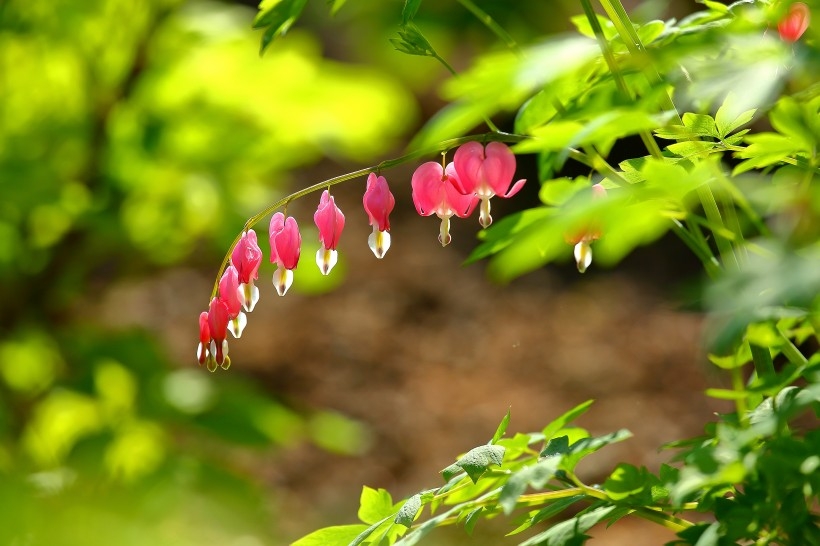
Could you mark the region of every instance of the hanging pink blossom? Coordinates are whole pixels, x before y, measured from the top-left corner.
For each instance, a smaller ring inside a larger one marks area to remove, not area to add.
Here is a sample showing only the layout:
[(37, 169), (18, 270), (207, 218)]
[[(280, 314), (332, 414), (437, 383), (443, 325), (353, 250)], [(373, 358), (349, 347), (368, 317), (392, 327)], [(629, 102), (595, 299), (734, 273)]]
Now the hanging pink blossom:
[[(574, 255), (579, 273), (584, 273), (592, 263), (592, 250), (591, 243), (600, 238), (602, 234), (602, 230), (600, 226), (597, 222), (591, 221), (584, 227), (573, 234), (565, 237), (567, 242), (574, 245)], [(590, 187), (593, 199), (598, 199), (606, 197), (607, 193), (605, 188), (600, 184), (596, 184)]]
[(278, 212), (271, 217), (269, 232), (269, 237), (271, 249), (270, 261), (277, 264), (277, 269), (273, 275), (273, 283), (279, 295), (283, 297), (293, 282), (293, 270), (297, 267), (300, 256), (301, 238), (296, 220), (292, 217), (285, 218), (282, 212)]
[(245, 311), (251, 312), (259, 299), (259, 291), (254, 282), (258, 277), (258, 271), (262, 258), (262, 252), (258, 244), (256, 232), (252, 229), (243, 233), (240, 240), (234, 248), (231, 257), (231, 263), (237, 271), (242, 304)]
[(336, 249), (345, 224), (345, 216), (336, 205), (333, 197), (329, 195), (329, 190), (325, 190), (322, 194), (318, 208), (314, 215), (314, 221), (319, 231), (319, 239), (322, 246), (316, 253), (316, 263), (323, 275), (327, 275), (338, 261), (338, 255)]
[(227, 332), (229, 320), (229, 314), (228, 305), (223, 299), (216, 297), (211, 300), (208, 313), (208, 329), (211, 340), (209, 350), (210, 350), (209, 369), (214, 372), (217, 364), (226, 370), (230, 365), (230, 359), (228, 356), (228, 351)]
[(363, 205), (368, 216), (370, 225), (374, 228), (368, 239), (368, 245), (376, 257), (381, 259), (390, 247), (391, 242), (389, 216), (395, 205), (395, 199), (389, 188), (385, 177), (370, 173), (367, 180), (366, 190), (363, 197)]
[(448, 164), (445, 169), (439, 162), (426, 162), (419, 166), (414, 173), (411, 181), (413, 202), (419, 214), (423, 216), (429, 216), (435, 213), (441, 220), (439, 242), (444, 246), (450, 243), (451, 237), (449, 233), (450, 219), (453, 215), (464, 218), (471, 214), (478, 202), (478, 197), (474, 194), (465, 194), (457, 189), (460, 185), (453, 163)]
[(782, 40), (793, 43), (800, 39), (809, 26), (811, 13), (809, 8), (804, 2), (794, 2), (789, 8), (788, 12), (778, 24), (778, 31)]
[[(199, 317), (199, 337), (200, 341), (197, 350), (197, 356), (199, 364), (202, 365), (209, 361), (211, 356), (209, 351), (211, 339), (208, 318), (208, 312), (202, 312)], [(209, 368), (211, 367), (209, 362)]]
[(476, 194), (481, 200), (480, 215), (479, 219), (482, 226), (486, 228), (493, 222), (490, 213), (490, 198), (496, 195), (505, 198), (511, 197), (520, 191), (526, 180), (520, 179), (510, 188), (515, 173), (516, 165), (515, 157), (511, 150), (505, 144), (498, 142), (491, 142), (485, 148), (478, 142), (473, 141), (460, 146), (455, 153), (453, 162), (457, 176), (457, 187), (460, 192), (467, 195)]
[(243, 293), (239, 284), (239, 275), (236, 269), (233, 265), (229, 265), (226, 269), (219, 283), (219, 298), (224, 301), (227, 307), (229, 315), (229, 322), (228, 329), (235, 338), (239, 338), (247, 323), (246, 315), (242, 311), (242, 299)]

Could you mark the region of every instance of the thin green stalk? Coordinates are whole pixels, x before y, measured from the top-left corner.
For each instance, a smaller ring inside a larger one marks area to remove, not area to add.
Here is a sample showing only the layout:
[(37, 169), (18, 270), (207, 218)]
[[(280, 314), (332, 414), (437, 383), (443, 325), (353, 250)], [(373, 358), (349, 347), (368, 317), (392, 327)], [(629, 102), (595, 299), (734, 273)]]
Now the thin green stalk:
[(489, 15), (470, 0), (457, 0), (491, 31), (503, 41), (508, 48), (517, 52), (521, 50), (515, 40)]
[[(703, 186), (698, 189), (698, 195), (703, 207), (708, 221), (719, 228), (725, 228), (722, 217), (713, 193), (707, 186)], [(731, 265), (734, 269), (738, 269), (739, 265), (731, 243), (716, 230), (712, 230), (715, 237), (715, 241), (724, 264), (727, 266)]]
[[(744, 428), (748, 426), (748, 407), (746, 398), (742, 397), (738, 397), (735, 401), (736, 412), (739, 425)], [(742, 371), (740, 367), (735, 367), (730, 370), (733, 389), (738, 392), (742, 392), (746, 390)]]
[(689, 232), (678, 219), (672, 219), (672, 229), (680, 238), (701, 261), (706, 271), (710, 278), (716, 278), (720, 273), (720, 264), (715, 258), (704, 238), (702, 243)]
[(791, 363), (801, 367), (808, 366), (809, 362), (807, 358), (803, 355), (797, 347), (788, 337), (779, 326), (777, 330), (783, 342), (782, 346), (780, 347), (781, 351)]
[(493, 132), (480, 135), (475, 135), (445, 140), (430, 148), (415, 151), (399, 157), (383, 161), (379, 164), (327, 179), (297, 191), (273, 203), (246, 221), (241, 232), (235, 237), (221, 263), (211, 295), (211, 299), (217, 296), (219, 281), (229, 262), (233, 249), (241, 238), (242, 234), (252, 227), (262, 219), (281, 207), (287, 206), (290, 202), (309, 194), (356, 178), (365, 176), (372, 172), (379, 172), (422, 157), (451, 149), (460, 145), (474, 140), (507, 142), (512, 143), (519, 142), (528, 137), (506, 133)]
[[(596, 15), (589, 0), (581, 0), (582, 7), (594, 33), (605, 60), (612, 74), (617, 87), (623, 95), (633, 100), (635, 98), (630, 91), (623, 76), (620, 71), (613, 53), (605, 37)], [(656, 158), (661, 158), (662, 154), (660, 148), (649, 131), (643, 130), (638, 133), (642, 141), (651, 155)]]

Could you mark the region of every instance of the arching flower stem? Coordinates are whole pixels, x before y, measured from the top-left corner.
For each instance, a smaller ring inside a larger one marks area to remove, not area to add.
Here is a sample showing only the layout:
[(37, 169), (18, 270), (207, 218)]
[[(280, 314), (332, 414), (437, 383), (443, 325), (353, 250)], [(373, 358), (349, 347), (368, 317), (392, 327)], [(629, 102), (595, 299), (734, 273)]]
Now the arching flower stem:
[[(240, 232), (232, 242), (219, 268), (210, 298), (216, 297), (220, 279), (229, 262), (234, 248), (245, 232), (253, 227), (260, 221), (278, 209), (287, 206), (290, 202), (315, 192), (324, 190), (341, 183), (354, 179), (367, 176), (371, 172), (378, 172), (427, 156), (454, 148), (471, 141), (478, 140), (485, 142), (496, 141), (510, 143), (515, 143), (531, 138), (526, 136), (499, 132), (491, 132), (486, 134), (472, 135), (446, 140), (439, 143), (434, 147), (418, 150), (396, 158), (386, 160), (376, 165), (367, 167), (328, 179), (299, 190), (273, 203), (255, 215), (248, 219)], [(577, 159), (576, 155), (572, 156)]]

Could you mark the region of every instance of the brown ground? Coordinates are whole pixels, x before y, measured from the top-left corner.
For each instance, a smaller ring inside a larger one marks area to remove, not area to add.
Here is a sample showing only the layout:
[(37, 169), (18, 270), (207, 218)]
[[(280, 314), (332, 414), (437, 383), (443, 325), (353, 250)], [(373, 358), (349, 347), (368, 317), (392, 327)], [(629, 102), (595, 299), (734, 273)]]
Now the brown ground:
[[(461, 268), (465, 253), (455, 244), (472, 245), (475, 219), (462, 220), (453, 248), (441, 249), (436, 240), (437, 218), (416, 218), (411, 204), (401, 197), (393, 223), (393, 246), (382, 262), (375, 259), (365, 244), (369, 228), (360, 207), (360, 196), (338, 190), (339, 200), (349, 219), (340, 250), (348, 261), (348, 277), (341, 289), (315, 298), (292, 293), (280, 299), (269, 284), (272, 267), (263, 265), (262, 298), (242, 339), (231, 343), (232, 373), (251, 374), (278, 396), (301, 409), (330, 408), (361, 421), (372, 431), (372, 446), (363, 457), (336, 457), (307, 444), (278, 454), (271, 468), (259, 472), (276, 492), (276, 501), (305, 516), (282, 523), (284, 533), (295, 538), (321, 525), (354, 522), (360, 486), (385, 487), (397, 498), (440, 483), (439, 470), (451, 463), (458, 454), (487, 441), (507, 409), (512, 407), (511, 431), (533, 431), (576, 404), (593, 397), (597, 402), (579, 423), (597, 434), (628, 427), (635, 438), (604, 450), (582, 467), (583, 478), (592, 483), (603, 479), (616, 462), (625, 461), (655, 469), (671, 455), (656, 449), (664, 442), (696, 434), (718, 406), (703, 396), (706, 372), (700, 345), (701, 316), (678, 311), (652, 287), (659, 284), (614, 271), (589, 275), (567, 284), (555, 273), (574, 267), (568, 263), (537, 272), (504, 287), (486, 282), (482, 264)], [(116, 323), (141, 324), (162, 331), (172, 354), (186, 365), (193, 365), (196, 317), (206, 301), (213, 278), (188, 270), (177, 270), (148, 284), (122, 286), (113, 290), (103, 302), (103, 319)], [(592, 544), (637, 545), (663, 544), (672, 536), (652, 526), (622, 520)], [(434, 536), (429, 544), (462, 543), (464, 533), (450, 530)], [(291, 209), (306, 224), (312, 208), (305, 204), (305, 210)], [(468, 544), (516, 544), (488, 537)], [(298, 270), (313, 267), (313, 256), (304, 254)], [(146, 297), (147, 290), (158, 290), (174, 298)], [(127, 305), (132, 310), (125, 320), (118, 311)], [(156, 317), (167, 317), (167, 324), (157, 324)], [(330, 473), (316, 473), (316, 468), (331, 468)]]

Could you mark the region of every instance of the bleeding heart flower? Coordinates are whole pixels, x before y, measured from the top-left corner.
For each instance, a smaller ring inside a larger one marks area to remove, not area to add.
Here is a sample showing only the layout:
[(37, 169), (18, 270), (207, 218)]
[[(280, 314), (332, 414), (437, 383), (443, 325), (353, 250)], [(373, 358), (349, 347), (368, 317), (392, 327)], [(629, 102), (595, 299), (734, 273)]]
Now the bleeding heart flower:
[(262, 252), (257, 241), (257, 236), (254, 230), (249, 230), (244, 233), (232, 252), (231, 263), (237, 270), (241, 299), (243, 307), (247, 312), (251, 312), (259, 299), (259, 290), (254, 284), (254, 280), (258, 279), (258, 271), (262, 258)]
[(376, 257), (381, 259), (390, 247), (391, 242), (389, 216), (395, 205), (395, 199), (389, 188), (385, 177), (370, 173), (367, 180), (366, 190), (363, 197), (363, 205), (368, 216), (370, 225), (374, 228), (368, 239), (368, 245)]
[(345, 224), (345, 216), (336, 205), (333, 197), (329, 195), (329, 190), (325, 190), (322, 194), (318, 208), (314, 215), (314, 221), (319, 231), (319, 239), (322, 246), (316, 253), (316, 263), (323, 275), (327, 275), (335, 265), (338, 259), (336, 248)]
[[(601, 237), (602, 233), (600, 225), (596, 222), (592, 221), (573, 235), (566, 236), (565, 238), (568, 243), (575, 245), (574, 250), (574, 255), (579, 273), (584, 273), (592, 263), (592, 250), (591, 245), (592, 241), (597, 240)], [(605, 197), (607, 193), (605, 188), (600, 184), (594, 184), (590, 189), (592, 192), (592, 198), (597, 199)]]
[(496, 195), (505, 198), (511, 197), (520, 191), (526, 181), (525, 179), (519, 180), (510, 188), (515, 173), (516, 165), (515, 157), (511, 150), (505, 144), (498, 142), (491, 142), (485, 148), (478, 142), (473, 141), (460, 146), (455, 153), (453, 161), (457, 175), (457, 182), (456, 186), (462, 194), (476, 194), (481, 200), (480, 215), (479, 219), (482, 226), (486, 228), (493, 222), (490, 213), (490, 198)]
[(225, 370), (230, 366), (230, 360), (228, 353), (227, 331), (229, 319), (229, 314), (228, 305), (223, 299), (216, 297), (211, 300), (207, 317), (209, 335), (211, 339), (209, 348), (210, 352), (210, 357), (208, 360), (209, 371), (215, 371), (217, 365), (221, 366)]
[(293, 282), (293, 270), (297, 267), (300, 256), (301, 238), (296, 220), (292, 217), (285, 218), (282, 212), (278, 212), (271, 217), (269, 232), (269, 237), (271, 249), (270, 261), (277, 264), (277, 269), (273, 275), (273, 283), (279, 295), (283, 297)]
[(794, 2), (789, 8), (788, 12), (778, 24), (778, 31), (782, 40), (790, 43), (794, 43), (802, 36), (809, 26), (810, 20), (810, 9), (804, 2)]
[(235, 267), (231, 265), (226, 268), (219, 284), (219, 298), (224, 301), (227, 307), (229, 315), (229, 322), (228, 329), (235, 338), (239, 338), (247, 323), (247, 319), (245, 315), (242, 311), (242, 298), (243, 294), (238, 281), (239, 275)]
[(411, 182), (413, 202), (419, 214), (423, 216), (429, 216), (435, 213), (441, 220), (439, 242), (444, 246), (450, 243), (451, 237), (449, 233), (450, 217), (454, 215), (464, 218), (471, 214), (480, 199), (474, 194), (464, 194), (458, 190), (459, 184), (455, 168), (452, 162), (444, 168), (439, 162), (426, 162), (419, 166), (413, 174)]
[(211, 339), (208, 320), (208, 312), (202, 312), (199, 317), (199, 336), (200, 341), (197, 350), (197, 356), (200, 366), (208, 362), (208, 369), (212, 368), (210, 362), (211, 356), (209, 350)]

